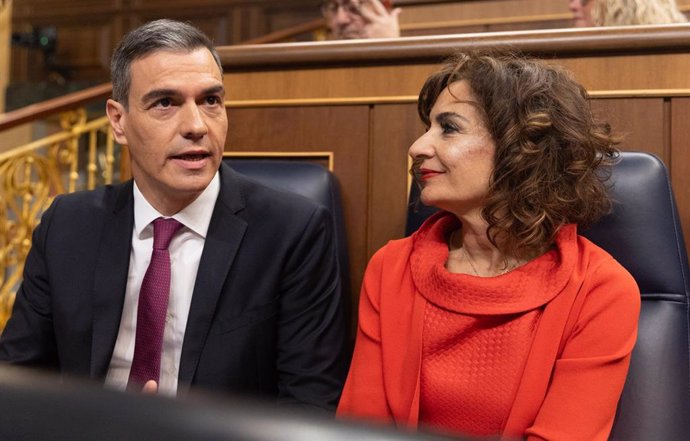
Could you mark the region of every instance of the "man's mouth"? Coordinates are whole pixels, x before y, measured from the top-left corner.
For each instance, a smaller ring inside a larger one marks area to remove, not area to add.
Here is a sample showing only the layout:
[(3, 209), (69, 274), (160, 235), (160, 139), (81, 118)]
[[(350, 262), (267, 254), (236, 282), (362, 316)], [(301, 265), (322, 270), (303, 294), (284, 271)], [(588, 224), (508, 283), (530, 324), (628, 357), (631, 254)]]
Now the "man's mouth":
[(172, 156), (172, 159), (176, 159), (186, 161), (200, 161), (210, 156), (210, 154), (206, 152), (207, 153), (189, 153), (178, 155)]

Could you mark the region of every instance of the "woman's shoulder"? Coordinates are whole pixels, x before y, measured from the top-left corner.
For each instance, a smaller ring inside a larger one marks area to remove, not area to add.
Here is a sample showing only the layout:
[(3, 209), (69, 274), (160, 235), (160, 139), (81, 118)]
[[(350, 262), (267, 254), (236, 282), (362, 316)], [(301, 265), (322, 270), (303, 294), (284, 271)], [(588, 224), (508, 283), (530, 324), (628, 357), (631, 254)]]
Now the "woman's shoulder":
[(583, 284), (590, 289), (584, 290), (588, 293), (589, 301), (603, 305), (616, 305), (620, 308), (628, 308), (632, 312), (639, 310), (640, 300), (640, 291), (636, 281), (629, 271), (604, 249), (582, 236), (578, 236), (578, 246), (580, 250), (580, 269), (579, 273), (583, 275)]
[(632, 279), (632, 275), (608, 252), (584, 236), (577, 235), (577, 244), (579, 252), (580, 260), (581, 265), (586, 265), (589, 272), (597, 271), (598, 272), (604, 271), (608, 273), (618, 274), (622, 277)]
[(387, 267), (394, 265), (398, 262), (406, 262), (408, 259), (412, 251), (414, 242), (414, 234), (404, 238), (391, 240), (382, 247), (376, 251), (369, 261), (368, 269)]

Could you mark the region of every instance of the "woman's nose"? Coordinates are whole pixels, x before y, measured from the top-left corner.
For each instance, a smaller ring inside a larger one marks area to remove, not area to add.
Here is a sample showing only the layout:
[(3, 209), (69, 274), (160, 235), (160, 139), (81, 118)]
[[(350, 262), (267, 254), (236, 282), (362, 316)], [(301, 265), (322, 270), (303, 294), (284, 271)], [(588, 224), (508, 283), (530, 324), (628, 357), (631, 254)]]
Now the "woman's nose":
[(433, 155), (433, 145), (431, 141), (431, 136), (429, 130), (422, 135), (409, 147), (408, 151), (408, 155), (413, 158), (424, 156), (428, 157)]

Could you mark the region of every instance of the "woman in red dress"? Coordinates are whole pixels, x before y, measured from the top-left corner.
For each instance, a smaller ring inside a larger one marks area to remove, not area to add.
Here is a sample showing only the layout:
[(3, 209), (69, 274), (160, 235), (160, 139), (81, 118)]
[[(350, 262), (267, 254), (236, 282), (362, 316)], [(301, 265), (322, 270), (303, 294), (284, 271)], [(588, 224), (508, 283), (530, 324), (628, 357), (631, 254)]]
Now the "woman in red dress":
[(358, 334), (352, 364), (338, 411), (344, 417), (393, 422), (398, 425), (467, 435), (536, 440), (606, 440), (610, 431), (636, 337), (640, 303), (639, 289), (630, 274), (606, 252), (577, 233), (579, 227), (589, 225), (610, 209), (605, 183), (606, 171), (618, 155), (608, 125), (594, 121), (586, 92), (566, 71), (542, 62), (509, 55), (461, 53), (425, 82), (419, 97), (419, 115), (429, 129), (409, 148), (415, 178), (421, 187), (421, 202), (441, 208), (411, 237), (390, 242), (373, 256), (365, 274), (360, 301)]

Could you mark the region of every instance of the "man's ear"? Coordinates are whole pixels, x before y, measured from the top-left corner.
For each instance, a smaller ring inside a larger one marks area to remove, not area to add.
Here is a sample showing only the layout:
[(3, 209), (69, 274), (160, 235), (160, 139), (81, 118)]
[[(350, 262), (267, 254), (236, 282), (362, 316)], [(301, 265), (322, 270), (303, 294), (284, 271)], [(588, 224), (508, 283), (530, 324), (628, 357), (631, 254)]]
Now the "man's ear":
[(106, 105), (106, 111), (112, 130), (114, 138), (119, 145), (128, 145), (123, 124), (126, 117), (126, 110), (122, 104), (112, 99), (108, 99)]

